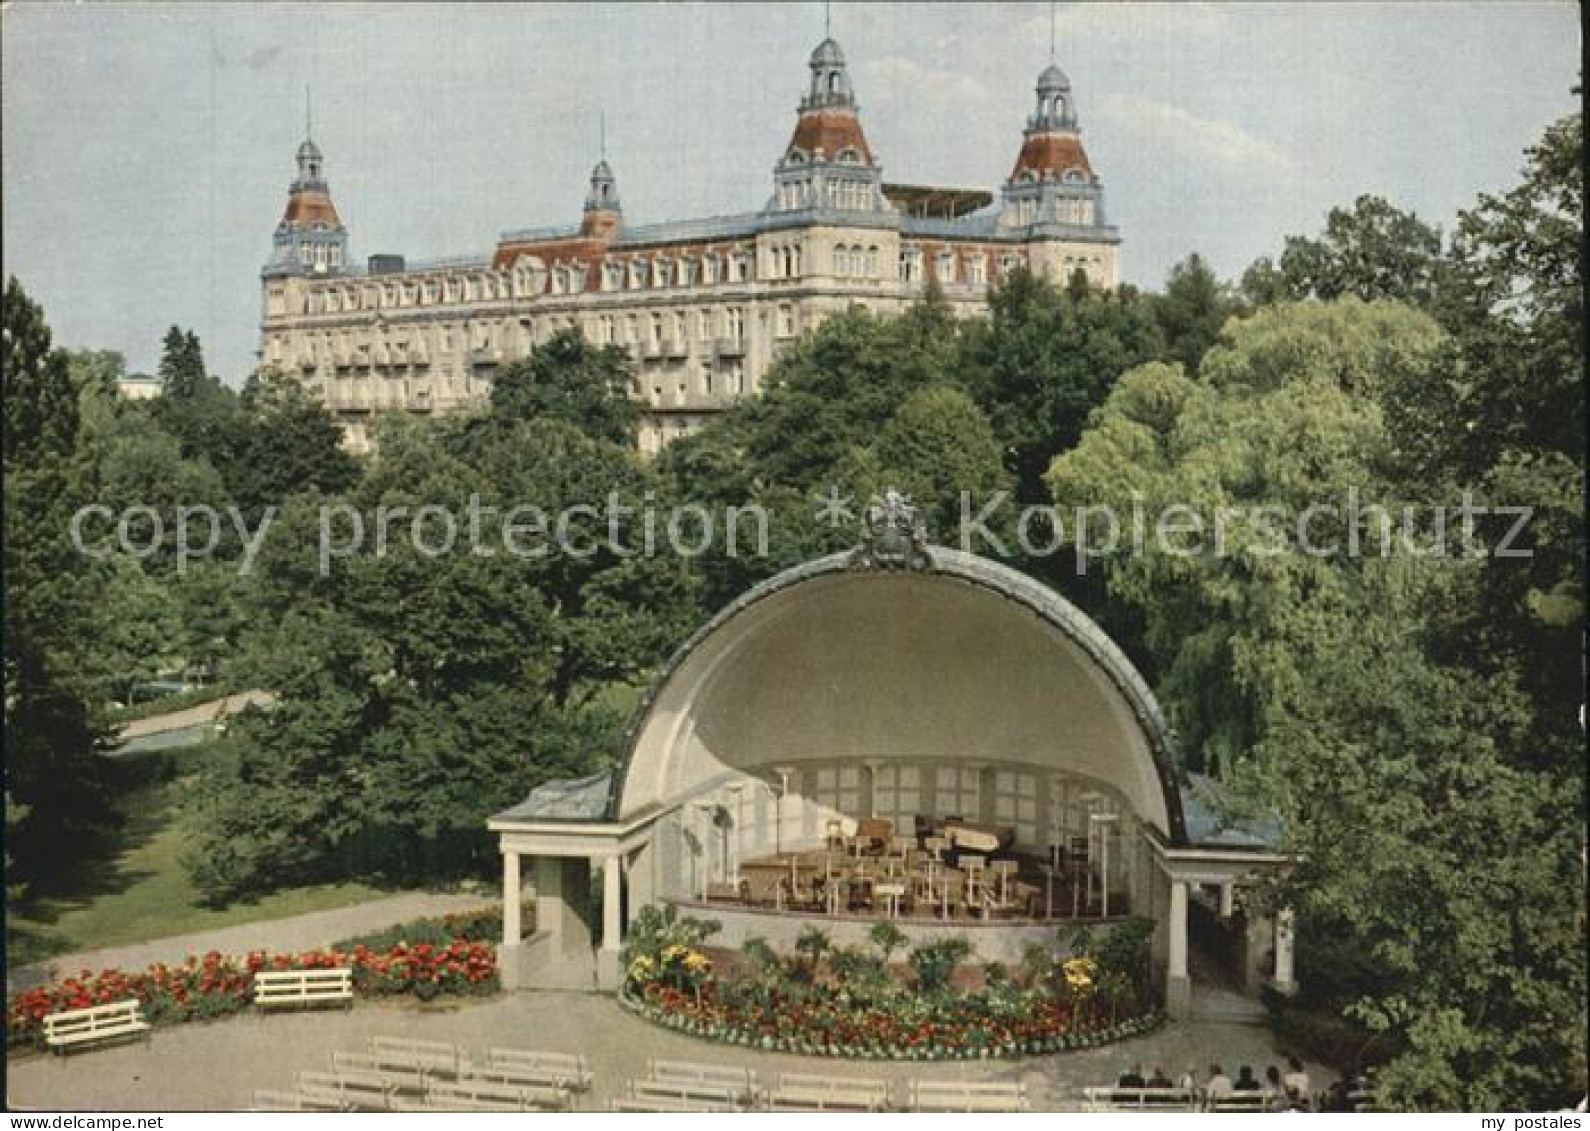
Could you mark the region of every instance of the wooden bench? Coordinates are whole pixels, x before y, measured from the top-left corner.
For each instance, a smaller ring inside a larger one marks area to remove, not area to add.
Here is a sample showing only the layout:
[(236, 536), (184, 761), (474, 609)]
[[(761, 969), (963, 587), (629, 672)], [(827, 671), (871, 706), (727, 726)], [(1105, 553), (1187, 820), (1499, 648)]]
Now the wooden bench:
[(463, 1074), (473, 1078), (530, 1086), (552, 1086), (575, 1092), (584, 1092), (591, 1087), (591, 1073), (587, 1059), (583, 1054), (528, 1050), (493, 1046), (487, 1048), (484, 1061), (468, 1063)]
[(733, 1106), (716, 1106), (694, 1102), (657, 1098), (618, 1097), (611, 1101), (609, 1110), (616, 1113), (714, 1113), (735, 1112), (740, 1110)]
[(976, 1082), (941, 1080), (912, 1080), (909, 1085), (910, 1110), (914, 1112), (968, 1112), (1011, 1113), (1028, 1111), (1026, 1088), (1019, 1082)]
[(787, 1073), (779, 1075), (777, 1085), (766, 1097), (767, 1108), (774, 1111), (838, 1111), (869, 1112), (882, 1111), (888, 1107), (890, 1095), (888, 1080)]
[(72, 1048), (131, 1036), (148, 1035), (150, 1027), (143, 1017), (138, 999), (127, 999), (103, 1005), (57, 1012), (44, 1016), (43, 1023), (46, 1044), (52, 1050), (63, 1054)]
[(1114, 1086), (1084, 1087), (1085, 1108), (1091, 1112), (1107, 1112), (1151, 1110), (1168, 1111), (1194, 1111), (1198, 1109), (1197, 1097), (1191, 1090), (1182, 1088), (1122, 1088)]
[(731, 1089), (738, 1102), (750, 1106), (757, 1097), (755, 1075), (750, 1069), (690, 1062), (652, 1059), (648, 1063), (648, 1077), (651, 1082), (675, 1084), (700, 1085)]
[(368, 1054), (379, 1069), (425, 1072), (429, 1077), (457, 1078), (465, 1060), (458, 1046), (448, 1042), (377, 1036), (368, 1040)]
[(394, 1091), (423, 1092), (433, 1074), (422, 1068), (387, 1066), (376, 1054), (335, 1050), (332, 1055), (333, 1072), (358, 1072), (377, 1075), (388, 1081)]
[(255, 972), (253, 978), (253, 1004), (262, 1009), (303, 1006), (308, 1007), (338, 1003), (350, 1008), (354, 995), (351, 968)]
[(1285, 1097), (1260, 1090), (1242, 1090), (1228, 1093), (1209, 1099), (1205, 1109), (1210, 1112), (1227, 1113), (1266, 1113), (1284, 1111), (1286, 1107)]
[(716, 1085), (702, 1082), (676, 1081), (634, 1080), (629, 1086), (628, 1102), (647, 1105), (662, 1110), (708, 1112), (743, 1111), (746, 1105), (734, 1086)]
[(547, 1111), (567, 1111), (570, 1107), (569, 1092), (564, 1088), (519, 1086), (478, 1079), (465, 1079), (452, 1083), (431, 1083), (425, 1094), (425, 1103), (428, 1109), (443, 1110), (512, 1112)]
[(379, 1074), (350, 1070), (327, 1072), (307, 1070), (298, 1073), (297, 1086), (299, 1094), (318, 1103), (339, 1105), (342, 1111), (388, 1111), (393, 1088), (390, 1083)]
[(264, 1089), (256, 1089), (248, 1110), (254, 1112), (288, 1112), (341, 1111), (344, 1107), (340, 1102), (329, 1104), (319, 1103), (299, 1093)]

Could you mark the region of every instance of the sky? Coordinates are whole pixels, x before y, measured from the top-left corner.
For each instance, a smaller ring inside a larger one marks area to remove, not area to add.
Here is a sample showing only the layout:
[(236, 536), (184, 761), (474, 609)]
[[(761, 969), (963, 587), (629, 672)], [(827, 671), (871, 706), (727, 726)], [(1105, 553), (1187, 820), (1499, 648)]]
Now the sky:
[[(305, 131), (305, 86), (312, 88), (313, 130), (355, 257), (397, 252), (413, 259), (488, 253), (502, 230), (577, 222), (603, 119), (627, 220), (632, 223), (754, 211), (766, 202), (824, 24), (823, 4), (404, 5), (400, 4), (0, 4), (4, 265), (44, 307), (60, 345), (122, 351), (132, 370), (154, 370), (164, 329), (176, 322), (199, 333), (212, 369), (237, 384), (254, 365), (263, 266)], [(1124, 279), (1158, 288), (1172, 264), (1196, 250), (1229, 277), (1294, 234), (1318, 231), (1327, 210), (1372, 192), (1447, 228), (1458, 210), (1517, 182), (1525, 147), (1576, 104), (1580, 27), (1573, 3), (1309, 3), (1298, 4), (1057, 4), (999, 4), (833, 3), (830, 24), (849, 61), (864, 128), (888, 180), (997, 189), (1013, 164), (1050, 46), (1072, 82), (1086, 146), (1121, 234)]]

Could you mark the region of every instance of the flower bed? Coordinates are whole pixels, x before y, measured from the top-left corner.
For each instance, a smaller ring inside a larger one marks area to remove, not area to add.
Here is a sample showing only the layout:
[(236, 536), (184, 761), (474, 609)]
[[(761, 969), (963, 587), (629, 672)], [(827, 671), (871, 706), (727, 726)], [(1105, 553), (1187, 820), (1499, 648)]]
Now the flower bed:
[(889, 961), (908, 941), (890, 922), (874, 925), (871, 949), (832, 946), (823, 930), (809, 927), (784, 957), (759, 940), (749, 940), (738, 953), (708, 954), (700, 945), (717, 925), (648, 907), (638, 917), (626, 950), (626, 977), (619, 996), (625, 1007), (660, 1025), (704, 1038), (761, 1050), (870, 1059), (945, 1060), (1035, 1055), (1092, 1047), (1152, 1031), (1163, 1019), (1147, 976), (1147, 933), (1139, 923), (1122, 927), (1094, 953), (1060, 953), (1034, 946), (1015, 975), (1000, 963), (966, 966), (972, 947), (962, 938), (944, 938), (913, 947), (903, 968)]
[(210, 952), (177, 965), (158, 963), (137, 974), (118, 970), (89, 971), (10, 996), (8, 1004), (7, 1047), (42, 1044), (42, 1020), (49, 1013), (138, 998), (151, 1025), (216, 1018), (239, 1012), (250, 1006), (252, 975), (260, 970), (291, 970), (351, 967), (356, 997), (385, 997), (412, 994), (426, 1001), (441, 995), (480, 995), (495, 992), (499, 985), (494, 947), (486, 943), (460, 938), (444, 945), (400, 942), (380, 951), (362, 946), (279, 955), (259, 950), (240, 957)]
[(654, 985), (639, 996), (626, 990), (619, 1000), (632, 1011), (659, 1025), (702, 1038), (767, 1051), (880, 1060), (930, 1060), (975, 1059), (1047, 1054), (1093, 1047), (1152, 1032), (1164, 1022), (1158, 1009), (1124, 1020), (1074, 1015), (1055, 1002), (1034, 1003), (1030, 1013), (1001, 1013), (978, 994), (941, 1003), (926, 1004), (912, 1016), (902, 1016), (894, 1009), (850, 1009), (831, 997), (832, 1005), (771, 1000), (765, 1005), (706, 996), (699, 1005), (691, 993)]

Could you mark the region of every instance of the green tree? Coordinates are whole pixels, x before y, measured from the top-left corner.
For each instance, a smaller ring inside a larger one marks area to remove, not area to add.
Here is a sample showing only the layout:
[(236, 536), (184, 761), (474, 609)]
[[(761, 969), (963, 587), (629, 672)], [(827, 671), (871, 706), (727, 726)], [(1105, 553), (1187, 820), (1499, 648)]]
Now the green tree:
[(239, 406), (237, 395), (206, 370), (201, 344), (195, 333), (173, 326), (166, 333), (158, 372), (163, 392), (153, 403), (154, 418), (179, 442), (184, 458), (204, 457), (215, 467), (221, 467), (230, 456), (235, 438)]
[(1026, 503), (1046, 499), (1041, 479), (1054, 456), (1076, 444), (1089, 417), (1122, 373), (1159, 355), (1163, 347), (1150, 305), (1128, 286), (1104, 292), (1073, 283), (1062, 291), (1025, 271), (1016, 271), (989, 294), (990, 318), (968, 325), (957, 365), (966, 386), (988, 417), (1016, 480), (1017, 498)]
[(641, 415), (628, 354), (619, 346), (593, 346), (574, 328), (559, 331), (535, 348), (527, 358), (507, 366), (492, 384), (491, 420), (514, 421), (546, 418), (570, 424), (595, 438), (622, 445), (633, 444)]
[(1351, 209), (1333, 208), (1327, 216), (1325, 229), (1319, 237), (1289, 236), (1277, 265), (1263, 258), (1251, 267), (1242, 282), (1246, 297), (1255, 304), (1310, 297), (1327, 300), (1353, 295), (1365, 300), (1394, 299), (1425, 307), (1436, 299), (1447, 273), (1447, 260), (1443, 253), (1441, 233), (1410, 212), (1401, 211), (1379, 196), (1360, 195)]
[(228, 488), (235, 501), (247, 514), (257, 515), (267, 506), (278, 505), (292, 495), (312, 489), (332, 495), (351, 488), (359, 477), (359, 464), (342, 446), (342, 431), (324, 405), (297, 380), (272, 369), (253, 374), (243, 391), (234, 447), (224, 466)]
[(1215, 343), (1224, 324), (1237, 310), (1237, 303), (1199, 254), (1194, 253), (1171, 268), (1164, 293), (1151, 298), (1152, 308), (1163, 339), (1166, 359), (1179, 362), (1189, 373), (1196, 370), (1204, 355)]
[(78, 395), (65, 354), (53, 348), (43, 313), (14, 278), (7, 283), (3, 315), (5, 395), (4, 568), (7, 585), (4, 624), (5, 723), (9, 794), (24, 815), (16, 816), (8, 839), (15, 856), (14, 879), (28, 884), (55, 873), (90, 847), (112, 823), (106, 784), (108, 771), (97, 751), (102, 723), (83, 675), (85, 647), (94, 632), (95, 608), (103, 592), (102, 573), (78, 554), (70, 539), (72, 515), (90, 498), (94, 468), (78, 449)]
[(40, 307), (30, 300), (14, 275), (6, 281), (3, 316), (4, 332), (0, 339), (0, 369), (4, 375), (4, 468), (36, 467), (49, 460), (68, 458), (75, 448), (78, 419), (78, 390), (71, 380), (67, 354), (51, 348), (51, 334)]
[(1011, 490), (1012, 481), (1001, 460), (1001, 451), (984, 414), (965, 392), (947, 385), (931, 385), (916, 392), (902, 403), (869, 450), (875, 468), (870, 485), (872, 493), (895, 487), (915, 501), (931, 538), (953, 545), (959, 529), (963, 494), (970, 514), (978, 513), (999, 494)]

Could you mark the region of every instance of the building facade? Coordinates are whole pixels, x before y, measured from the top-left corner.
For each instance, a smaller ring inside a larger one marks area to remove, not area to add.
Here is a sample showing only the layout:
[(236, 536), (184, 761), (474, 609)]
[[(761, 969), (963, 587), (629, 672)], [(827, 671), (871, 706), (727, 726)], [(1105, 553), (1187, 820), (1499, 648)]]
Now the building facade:
[(1097, 287), (1116, 285), (1119, 234), (1106, 220), (1102, 184), (1084, 152), (1070, 82), (1056, 65), (1043, 70), (1016, 161), (1000, 192), (888, 184), (863, 131), (843, 52), (826, 38), (810, 56), (810, 82), (790, 141), (774, 166), (772, 195), (760, 211), (706, 219), (629, 225), (623, 215), (616, 178), (605, 158), (594, 167), (578, 226), (506, 232), (488, 254), (423, 264), (380, 254), (357, 266), (348, 252), (348, 233), (332, 202), (319, 148), (306, 138), (270, 259), (263, 271), (261, 365), (294, 374), (318, 391), (343, 426), (351, 449), (368, 449), (371, 421), (381, 412), (440, 413), (465, 409), (487, 398), (495, 372), (559, 330), (575, 327), (594, 343), (622, 345), (635, 363), (634, 395), (647, 407), (639, 445), (650, 454), (756, 390), (780, 348), (833, 313), (857, 306), (884, 313), (904, 308), (934, 279), (953, 308), (966, 313), (982, 310), (988, 288), (1019, 267), (1059, 281), (1080, 270)]

